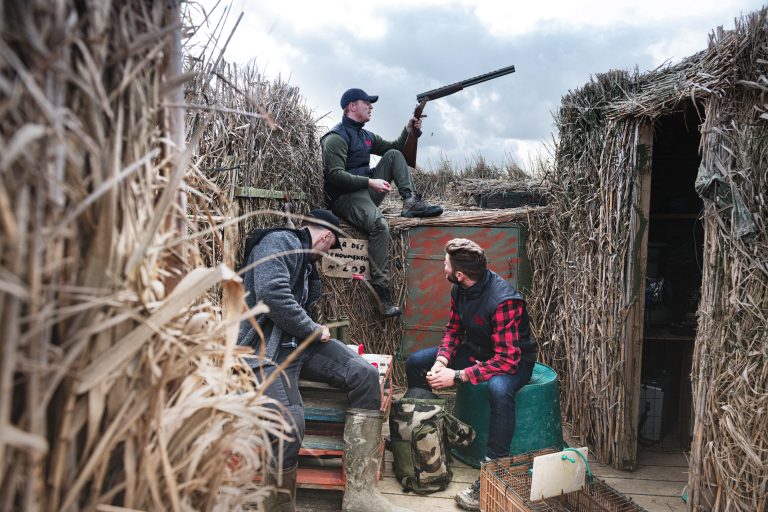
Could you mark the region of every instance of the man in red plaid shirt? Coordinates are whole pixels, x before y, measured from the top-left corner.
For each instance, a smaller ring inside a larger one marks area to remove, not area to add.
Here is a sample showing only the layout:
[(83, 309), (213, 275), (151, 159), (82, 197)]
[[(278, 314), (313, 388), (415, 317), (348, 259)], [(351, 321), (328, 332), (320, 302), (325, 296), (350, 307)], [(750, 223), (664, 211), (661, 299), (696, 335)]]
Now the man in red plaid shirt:
[[(437, 390), (449, 388), (462, 382), (476, 384), (487, 381), (490, 404), (490, 420), (486, 453), (486, 460), (507, 457), (515, 427), (515, 393), (530, 380), (536, 358), (537, 348), (535, 339), (531, 336), (525, 300), (521, 293), (488, 268), (484, 250), (471, 240), (457, 238), (447, 242), (444, 268), (447, 279), (454, 284), (451, 293), (451, 306), (446, 332), (439, 347), (423, 349), (412, 354), (406, 361), (406, 372), (409, 386)], [(458, 505), (467, 510), (479, 510), (479, 479), (472, 486), (456, 495)]]

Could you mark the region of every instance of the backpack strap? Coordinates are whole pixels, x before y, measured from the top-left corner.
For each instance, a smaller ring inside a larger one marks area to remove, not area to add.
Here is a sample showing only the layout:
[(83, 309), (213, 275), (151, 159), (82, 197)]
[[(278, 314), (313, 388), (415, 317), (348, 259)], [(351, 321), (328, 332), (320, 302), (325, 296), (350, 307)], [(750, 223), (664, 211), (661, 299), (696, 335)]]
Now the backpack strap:
[(449, 485), (452, 478), (452, 472), (448, 468), (447, 480), (443, 480), (438, 483), (430, 484), (427, 486), (423, 486), (419, 484), (416, 477), (412, 476), (405, 476), (400, 482), (405, 492), (412, 492), (424, 496), (437, 492), (444, 491)]

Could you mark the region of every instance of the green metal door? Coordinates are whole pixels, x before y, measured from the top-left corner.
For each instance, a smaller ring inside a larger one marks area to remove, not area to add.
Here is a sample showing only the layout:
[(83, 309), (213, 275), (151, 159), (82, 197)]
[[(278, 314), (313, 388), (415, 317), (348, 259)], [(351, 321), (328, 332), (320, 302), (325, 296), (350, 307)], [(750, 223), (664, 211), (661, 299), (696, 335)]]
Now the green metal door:
[(530, 285), (530, 272), (525, 250), (526, 226), (518, 224), (504, 226), (484, 227), (422, 227), (410, 229), (406, 273), (408, 293), (403, 319), (404, 327), (400, 356), (403, 360), (413, 352), (422, 348), (437, 346), (442, 338), (449, 313), (451, 284), (445, 279), (443, 264), (445, 254), (444, 249), (446, 242), (454, 238), (469, 238), (485, 249), (490, 268), (514, 286), (524, 292)]

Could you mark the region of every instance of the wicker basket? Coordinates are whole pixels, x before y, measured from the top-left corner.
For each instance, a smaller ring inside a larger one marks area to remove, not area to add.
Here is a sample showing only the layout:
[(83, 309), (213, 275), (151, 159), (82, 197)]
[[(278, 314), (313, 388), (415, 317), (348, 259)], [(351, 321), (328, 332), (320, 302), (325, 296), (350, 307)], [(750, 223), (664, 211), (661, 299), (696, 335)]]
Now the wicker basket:
[(529, 501), (531, 478), (529, 470), (536, 456), (554, 452), (554, 450), (539, 451), (495, 460), (482, 465), (481, 471), (480, 510), (484, 512), (548, 512), (552, 511), (583, 512), (644, 512), (642, 508), (603, 482), (596, 480), (591, 484), (587, 484), (582, 490), (539, 501)]

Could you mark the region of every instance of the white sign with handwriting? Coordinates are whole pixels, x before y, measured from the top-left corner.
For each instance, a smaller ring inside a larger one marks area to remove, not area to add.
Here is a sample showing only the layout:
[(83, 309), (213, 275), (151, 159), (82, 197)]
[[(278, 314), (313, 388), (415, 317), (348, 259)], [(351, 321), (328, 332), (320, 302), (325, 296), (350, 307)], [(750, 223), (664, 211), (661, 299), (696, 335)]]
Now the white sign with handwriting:
[(368, 279), (370, 278), (368, 252), (368, 241), (364, 240), (347, 238), (340, 238), (340, 249), (331, 249), (327, 254), (323, 256), (321, 269), (323, 274), (330, 277), (346, 278), (351, 279), (358, 275), (363, 275)]

